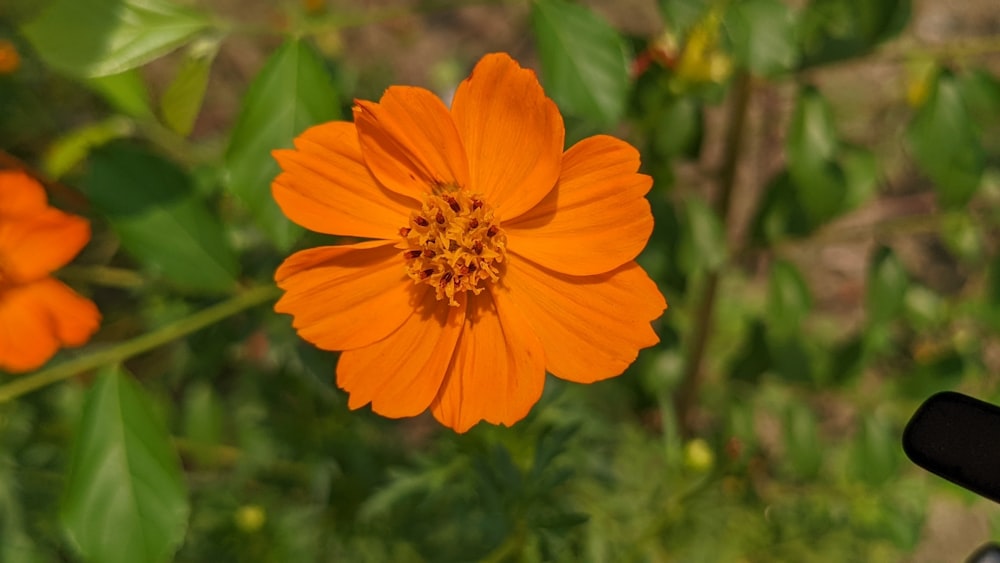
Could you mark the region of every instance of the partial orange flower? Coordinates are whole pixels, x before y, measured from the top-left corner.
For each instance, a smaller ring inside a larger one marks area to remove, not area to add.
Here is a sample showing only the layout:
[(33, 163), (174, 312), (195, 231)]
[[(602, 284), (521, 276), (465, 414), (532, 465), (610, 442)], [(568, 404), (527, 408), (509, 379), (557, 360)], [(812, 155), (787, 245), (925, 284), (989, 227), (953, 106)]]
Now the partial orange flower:
[(486, 55), (456, 91), (451, 108), (422, 87), (390, 87), (378, 102), (356, 101), (353, 122), (332, 122), (311, 128), (295, 140), (295, 149), (274, 151), (283, 171), (271, 185), (275, 199), (289, 219), (316, 232), (372, 240), (346, 245), (311, 248), (292, 255), (276, 270), (276, 281), (285, 292), (274, 309), (291, 315), (299, 336), (323, 349), (342, 351), (337, 368), (337, 384), (348, 392), (350, 409), (370, 404), (374, 412), (392, 418), (414, 416), (429, 409), (441, 423), (463, 433), (481, 420), (509, 426), (524, 417), (541, 396), (546, 371), (563, 379), (587, 384), (621, 374), (641, 349), (659, 342), (651, 324), (667, 306), (656, 285), (634, 261), (651, 234), (653, 222), (646, 196), (652, 179), (639, 173), (639, 153), (629, 144), (609, 136), (588, 137), (564, 152), (564, 126), (556, 105), (545, 95), (534, 73), (521, 67), (506, 54)]
[(73, 259), (90, 239), (89, 224), (85, 219), (65, 213), (48, 205), (44, 188), (22, 171), (0, 171), (0, 371), (21, 372), (34, 370), (50, 359), (60, 347), (83, 345), (99, 327), (100, 315), (94, 303), (82, 297), (50, 274)]

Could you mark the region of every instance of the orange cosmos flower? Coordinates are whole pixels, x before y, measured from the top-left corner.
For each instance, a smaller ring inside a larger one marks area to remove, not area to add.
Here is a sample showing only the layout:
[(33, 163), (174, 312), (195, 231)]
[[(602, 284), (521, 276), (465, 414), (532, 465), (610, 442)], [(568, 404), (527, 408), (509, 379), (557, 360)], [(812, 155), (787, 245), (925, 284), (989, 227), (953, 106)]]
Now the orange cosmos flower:
[(89, 225), (85, 219), (65, 213), (49, 206), (44, 188), (22, 171), (0, 171), (0, 371), (23, 372), (38, 368), (51, 358), (61, 346), (78, 346), (84, 344), (98, 328), (100, 315), (94, 303), (82, 297), (50, 274), (70, 261), (90, 239)]
[(634, 261), (651, 234), (653, 223), (646, 195), (652, 179), (637, 173), (640, 155), (629, 144), (608, 136), (589, 137), (563, 153), (564, 126), (556, 105), (546, 97), (535, 76), (503, 53), (485, 56), (456, 91), (451, 109), (426, 89), (399, 86), (389, 88), (378, 103), (357, 100), (353, 122), (334, 122), (312, 127), (295, 140), (295, 150), (274, 151), (283, 171), (272, 184), (273, 195), (288, 218), (313, 231), (373, 240), (347, 245), (313, 248), (291, 255), (276, 272), (276, 282), (286, 292), (274, 308), (291, 315), (299, 335), (322, 349), (342, 351), (337, 368), (337, 384), (348, 392), (350, 409), (370, 404), (375, 412), (388, 417), (410, 417), (429, 409), (440, 422), (462, 433), (480, 421), (510, 425), (523, 418), (542, 393), (546, 370), (565, 380), (587, 383), (619, 375), (637, 356), (638, 350), (659, 342), (650, 324), (667, 306), (656, 285)]

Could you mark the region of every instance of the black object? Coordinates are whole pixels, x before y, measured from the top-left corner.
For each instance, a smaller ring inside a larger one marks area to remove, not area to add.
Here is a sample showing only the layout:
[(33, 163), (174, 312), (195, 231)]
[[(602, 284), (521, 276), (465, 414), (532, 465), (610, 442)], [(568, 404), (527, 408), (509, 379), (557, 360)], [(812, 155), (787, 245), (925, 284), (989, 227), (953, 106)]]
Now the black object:
[(1000, 407), (956, 392), (942, 392), (932, 396), (919, 407), (906, 426), (903, 436), (903, 448), (907, 456), (916, 464), (939, 476), (996, 502), (1000, 502)]
[(1000, 563), (1000, 546), (994, 543), (988, 543), (981, 547), (966, 560), (966, 563)]

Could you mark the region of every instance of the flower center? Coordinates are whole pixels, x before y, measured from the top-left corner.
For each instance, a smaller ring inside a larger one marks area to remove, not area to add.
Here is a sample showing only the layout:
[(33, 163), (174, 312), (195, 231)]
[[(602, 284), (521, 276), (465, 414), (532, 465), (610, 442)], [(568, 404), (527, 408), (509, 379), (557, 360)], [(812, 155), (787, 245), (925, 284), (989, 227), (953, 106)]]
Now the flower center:
[(445, 186), (427, 196), (420, 212), (412, 214), (408, 226), (399, 230), (407, 249), (403, 252), (408, 276), (416, 283), (425, 283), (435, 288), (437, 300), (447, 299), (451, 306), (458, 306), (455, 295), (469, 290), (478, 295), (484, 289), (483, 280), (495, 281), (499, 279), (499, 265), (503, 260), (506, 248), (506, 237), (494, 219), (494, 212), (480, 197), (453, 186)]

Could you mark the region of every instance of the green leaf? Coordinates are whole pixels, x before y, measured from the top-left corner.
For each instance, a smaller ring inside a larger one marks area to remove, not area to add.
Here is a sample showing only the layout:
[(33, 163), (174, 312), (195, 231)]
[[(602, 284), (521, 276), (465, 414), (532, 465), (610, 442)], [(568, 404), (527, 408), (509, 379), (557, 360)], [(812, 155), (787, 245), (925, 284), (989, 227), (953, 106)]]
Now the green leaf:
[(216, 397), (212, 387), (202, 381), (191, 386), (186, 392), (183, 411), (184, 415), (183, 423), (184, 434), (192, 443), (194, 456), (202, 466), (210, 466), (213, 461), (213, 452), (212, 447), (218, 444), (221, 438), (223, 423), (223, 408)]
[(652, 148), (658, 156), (669, 156), (680, 155), (695, 156), (699, 150), (702, 138), (702, 110), (693, 97), (678, 97), (665, 101), (662, 106), (656, 110), (656, 116), (649, 119), (653, 121), (650, 133), (652, 137)]
[(823, 454), (823, 443), (820, 439), (817, 418), (808, 407), (796, 403), (792, 403), (787, 406), (784, 418), (784, 438), (787, 467), (795, 477), (808, 480), (815, 477), (818, 473), (822, 464)]
[(161, 113), (164, 123), (180, 135), (185, 136), (190, 134), (200, 109), (207, 88), (210, 70), (218, 47), (218, 41), (207, 41), (192, 46), (180, 68), (161, 99)]
[(842, 206), (845, 195), (845, 179), (843, 171), (836, 159), (839, 149), (839, 142), (830, 108), (823, 96), (814, 88), (808, 87), (800, 93), (793, 116), (786, 145), (788, 156), (789, 173), (798, 190), (800, 200), (808, 214), (814, 221), (821, 222), (835, 216)]
[(879, 325), (893, 319), (901, 311), (909, 282), (908, 277), (900, 261), (892, 251), (885, 247), (881, 247), (876, 252), (871, 263), (869, 275), (866, 302), (869, 325)]
[(846, 185), (846, 191), (843, 203), (842, 210), (856, 209), (874, 197), (877, 191), (879, 183), (879, 164), (874, 154), (868, 149), (852, 146), (844, 146), (841, 150), (840, 159), (845, 177)]
[(781, 337), (789, 337), (798, 334), (802, 320), (808, 315), (811, 308), (811, 295), (805, 280), (795, 266), (789, 262), (782, 260), (778, 260), (772, 266), (770, 279), (767, 309), (769, 313), (769, 328)]
[(726, 14), (726, 28), (734, 45), (734, 56), (755, 74), (769, 76), (788, 71), (796, 65), (799, 56), (796, 38), (796, 23), (793, 13), (785, 3), (779, 0), (744, 0), (735, 4)]
[(1000, 125), (1000, 80), (984, 69), (974, 69), (958, 77), (958, 86), (969, 115), (976, 116), (973, 125), (977, 130), (982, 131)]
[(604, 20), (585, 7), (560, 0), (540, 0), (533, 5), (532, 20), (538, 44), (542, 74), (547, 92), (565, 112), (591, 120), (606, 127), (616, 124), (623, 114), (630, 86), (625, 44), (619, 34)]
[(287, 250), (302, 231), (284, 216), (271, 196), (270, 186), (280, 169), (271, 156), (272, 150), (292, 146), (293, 138), (310, 126), (337, 118), (339, 103), (331, 78), (318, 54), (303, 40), (289, 40), (274, 53), (257, 76), (246, 95), (225, 156), (229, 189), (247, 205), (257, 223), (280, 250)]
[(209, 20), (201, 13), (166, 0), (55, 0), (38, 18), (24, 27), (24, 32), (44, 60), (53, 67), (65, 73), (77, 76), (98, 76), (119, 73), (146, 63), (175, 49), (209, 26)]
[(83, 188), (91, 202), (110, 223), (131, 256), (151, 270), (161, 274), (182, 289), (199, 292), (223, 293), (233, 290), (238, 267), (236, 256), (227, 240), (221, 223), (194, 194), (190, 178), (173, 164), (155, 155), (134, 147), (114, 143), (94, 151), (89, 171), (83, 182)]
[(48, 175), (54, 178), (60, 178), (87, 158), (91, 150), (112, 140), (130, 135), (134, 128), (131, 121), (120, 116), (113, 116), (103, 121), (91, 124), (69, 131), (55, 140), (46, 152), (43, 163), (43, 168)]
[(689, 274), (697, 270), (713, 271), (718, 269), (726, 261), (727, 251), (724, 229), (721, 221), (710, 207), (700, 200), (692, 198), (687, 201), (685, 209), (683, 236), (683, 242), (679, 250), (678, 262), (684, 265), (682, 270)]
[(854, 474), (870, 486), (877, 487), (883, 485), (897, 474), (902, 461), (900, 454), (901, 450), (897, 445), (897, 436), (899, 432), (892, 428), (880, 416), (868, 414), (863, 419), (856, 437), (850, 463)]
[(751, 235), (756, 244), (765, 245), (790, 237), (800, 237), (809, 234), (816, 226), (802, 205), (798, 188), (792, 180), (787, 170), (776, 175), (767, 185), (760, 205), (751, 225)]
[(812, 66), (864, 55), (880, 43), (896, 35), (904, 28), (910, 17), (910, 0), (814, 0), (808, 4), (801, 17), (801, 33), (803, 56), (803, 66)]
[(959, 85), (952, 75), (944, 73), (937, 78), (925, 103), (917, 112), (909, 126), (907, 135), (917, 166), (934, 182), (940, 202), (947, 207), (960, 207), (969, 201), (980, 184), (985, 165), (985, 156), (974, 129), (972, 116), (967, 111)]
[(89, 78), (85, 81), (91, 88), (105, 99), (116, 110), (132, 117), (149, 117), (153, 115), (150, 103), (150, 96), (144, 80), (136, 68), (119, 73)]
[(680, 33), (684, 32), (696, 24), (704, 15), (708, 11), (709, 7), (707, 0), (659, 0), (658, 5), (666, 26), (671, 31), (675, 33)]
[(189, 509), (179, 462), (164, 425), (152, 415), (153, 405), (137, 385), (117, 368), (106, 368), (100, 372), (96, 382), (88, 393), (78, 430), (62, 505), (62, 523), (76, 547), (86, 560), (104, 563), (168, 562), (184, 537)]

